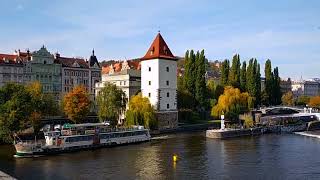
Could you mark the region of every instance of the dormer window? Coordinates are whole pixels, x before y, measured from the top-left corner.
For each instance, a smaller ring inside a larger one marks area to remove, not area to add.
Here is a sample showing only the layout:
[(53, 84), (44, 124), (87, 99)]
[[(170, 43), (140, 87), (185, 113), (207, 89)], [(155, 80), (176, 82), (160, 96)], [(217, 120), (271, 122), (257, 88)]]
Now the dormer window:
[(165, 55), (169, 54), (168, 53), (167, 47), (165, 45), (163, 48)]
[(155, 50), (154, 46), (150, 52), (150, 55), (153, 55)]

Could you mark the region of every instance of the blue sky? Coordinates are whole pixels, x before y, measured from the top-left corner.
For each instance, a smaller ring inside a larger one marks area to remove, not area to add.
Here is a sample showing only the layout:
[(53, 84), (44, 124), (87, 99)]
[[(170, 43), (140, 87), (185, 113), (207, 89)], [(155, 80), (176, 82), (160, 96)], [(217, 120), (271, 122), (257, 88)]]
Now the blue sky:
[(206, 55), (210, 60), (232, 58), (234, 53), (239, 53), (242, 60), (247, 60), (252, 57), (257, 58), (262, 66), (267, 58), (271, 59), (274, 66), (279, 66), (281, 76), (298, 79), (301, 75), (305, 78), (320, 77), (320, 0), (283, 0), (255, 1), (243, 0), (239, 1), (217, 0), (163, 0), (159, 1), (149, 0), (112, 1), (108, 0), (54, 0), (50, 1), (36, 0), (2, 0), (0, 15), (0, 53), (10, 53), (17, 49), (23, 50), (27, 48), (34, 50), (39, 49), (44, 43), (52, 53), (57, 51), (64, 56), (76, 56), (89, 57), (93, 47), (99, 60), (110, 59), (126, 59), (142, 57), (159, 29), (167, 42), (172, 52), (176, 55), (183, 56), (186, 49), (193, 49), (198, 50), (205, 49)]

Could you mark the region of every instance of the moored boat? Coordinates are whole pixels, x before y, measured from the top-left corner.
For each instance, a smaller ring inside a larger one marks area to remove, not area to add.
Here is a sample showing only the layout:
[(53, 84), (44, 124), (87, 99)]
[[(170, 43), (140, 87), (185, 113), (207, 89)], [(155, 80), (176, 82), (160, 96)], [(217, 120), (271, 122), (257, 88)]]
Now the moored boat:
[(66, 124), (62, 126), (55, 126), (54, 130), (48, 131), (44, 131), (45, 141), (23, 141), (18, 138), (14, 143), (16, 150), (16, 157), (32, 157), (42, 155), (54, 154), (66, 152), (97, 148), (101, 147), (105, 147), (149, 141), (151, 137), (148, 129), (146, 129), (142, 126), (135, 126), (131, 128), (118, 128), (114, 129), (109, 127), (106, 123), (87, 123), (85, 124)]

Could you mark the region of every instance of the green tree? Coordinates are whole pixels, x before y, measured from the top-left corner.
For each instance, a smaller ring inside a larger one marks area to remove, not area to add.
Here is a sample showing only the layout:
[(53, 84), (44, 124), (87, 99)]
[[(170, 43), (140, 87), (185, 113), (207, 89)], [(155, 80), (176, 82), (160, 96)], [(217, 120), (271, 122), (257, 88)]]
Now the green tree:
[(296, 105), (301, 106), (306, 106), (310, 101), (310, 97), (308, 96), (299, 96), (296, 101)]
[(258, 64), (256, 58), (255, 60), (255, 64), (254, 62), (256, 70), (255, 75), (255, 104), (254, 102), (256, 108), (258, 106), (261, 104), (261, 79), (260, 66), (259, 62)]
[(236, 88), (240, 88), (240, 66), (241, 66), (240, 62), (240, 58), (239, 54), (235, 54), (233, 57), (232, 62), (232, 64), (229, 76), (229, 84)]
[(12, 133), (17, 132), (26, 128), (30, 125), (28, 117), (30, 117), (32, 110), (32, 98), (30, 94), (23, 85), (8, 83), (4, 87), (0, 88), (0, 115), (1, 113), (0, 120), (0, 141), (7, 142), (12, 142)]
[(196, 69), (195, 64), (196, 55), (195, 55), (193, 50), (191, 50), (190, 53), (187, 50), (185, 57), (185, 68), (184, 81), (184, 85), (187, 90), (192, 94), (193, 98), (195, 98), (195, 78), (196, 74), (195, 69)]
[(98, 116), (100, 120), (101, 121), (105, 121), (110, 120), (110, 124), (114, 127), (118, 124), (118, 120), (121, 114), (123, 114), (126, 108), (127, 98), (126, 99), (126, 94), (114, 84), (110, 83), (105, 83), (103, 88), (99, 91), (97, 98), (98, 112)]
[(275, 69), (274, 67), (274, 73), (273, 71), (274, 76), (273, 83), (273, 92), (272, 94), (274, 98), (274, 100), (273, 104), (275, 105), (279, 105), (281, 102), (281, 95), (282, 97), (280, 83), (281, 80), (279, 76), (279, 71), (277, 66)]
[(90, 110), (90, 103), (89, 96), (86, 90), (83, 86), (76, 86), (78, 87), (74, 87), (73, 90), (66, 94), (63, 99), (63, 108), (65, 113), (68, 117), (71, 120), (76, 123), (82, 123), (87, 116)]
[(246, 91), (246, 67), (247, 69), (246, 65), (246, 61), (243, 61), (240, 74), (240, 89), (243, 93), (244, 92)]
[(268, 59), (265, 64), (265, 91), (264, 95), (265, 99), (265, 105), (268, 105), (266, 106), (273, 104), (273, 82), (274, 80), (272, 70), (271, 63), (272, 62)]
[(205, 65), (206, 59), (204, 54), (204, 50), (202, 50), (201, 53), (197, 52), (197, 58), (195, 62), (196, 71), (195, 86), (195, 98), (199, 106), (198, 105), (198, 109), (200, 109), (204, 110), (207, 106), (206, 94), (206, 90), (205, 69)]
[(224, 86), (228, 85), (229, 83), (229, 78), (230, 64), (229, 59), (228, 61), (227, 59), (223, 61), (221, 69), (221, 85)]
[(126, 116), (126, 120), (125, 125), (129, 127), (132, 125), (142, 125), (146, 127), (146, 128), (155, 129), (157, 128), (157, 123), (154, 109), (151, 105), (148, 98), (144, 97), (143, 98), (140, 92), (138, 95), (133, 96), (130, 100), (129, 104), (129, 108), (127, 111)]

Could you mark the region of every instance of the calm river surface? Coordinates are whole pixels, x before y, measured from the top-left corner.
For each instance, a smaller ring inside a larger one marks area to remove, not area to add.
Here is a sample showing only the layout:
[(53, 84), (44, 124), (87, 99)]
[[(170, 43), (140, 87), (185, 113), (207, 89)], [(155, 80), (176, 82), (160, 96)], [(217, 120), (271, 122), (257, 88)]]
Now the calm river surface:
[[(14, 152), (12, 146), (0, 146), (0, 170), (19, 179), (125, 179), (233, 179), (320, 179), (320, 139), (290, 134), (285, 134), (279, 135), (273, 134), (254, 137), (249, 137), (224, 140), (205, 139), (205, 132), (169, 135), (167, 139), (151, 141), (147, 143), (87, 151), (36, 158), (20, 159), (16, 159), (12, 157)], [(172, 160), (172, 154), (177, 154), (180, 159), (175, 164)]]

